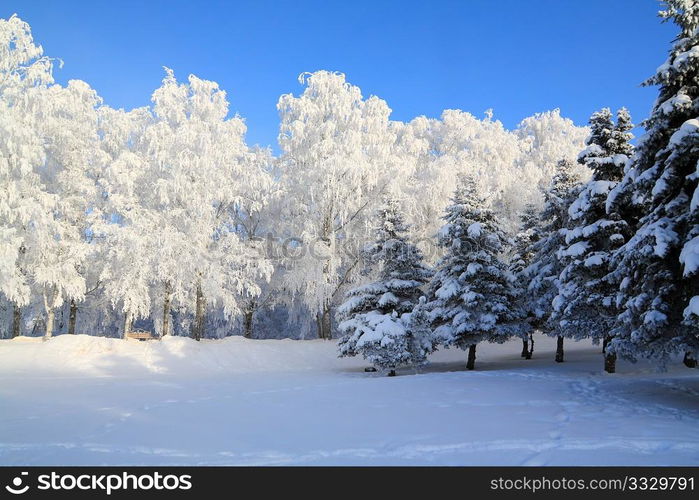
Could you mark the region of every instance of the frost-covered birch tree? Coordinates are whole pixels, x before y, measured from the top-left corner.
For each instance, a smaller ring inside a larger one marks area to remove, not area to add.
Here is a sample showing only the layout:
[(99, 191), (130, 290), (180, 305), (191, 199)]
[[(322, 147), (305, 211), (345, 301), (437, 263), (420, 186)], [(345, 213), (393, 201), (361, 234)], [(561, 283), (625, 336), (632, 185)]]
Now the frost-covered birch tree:
[(431, 238), (438, 230), (441, 213), (452, 194), (455, 180), (459, 175), (470, 175), (476, 179), (479, 194), (498, 215), (505, 230), (509, 233), (516, 232), (519, 214), (529, 205), (542, 206), (541, 191), (547, 187), (553, 175), (556, 162), (562, 158), (574, 159), (584, 144), (587, 129), (573, 125), (572, 121), (561, 117), (558, 111), (538, 114), (523, 120), (515, 131), (507, 130), (500, 121), (495, 119), (492, 111), (487, 111), (483, 120), (461, 110), (445, 110), (439, 119), (419, 117), (397, 127), (398, 150), (404, 159), (405, 173), (401, 178), (403, 189), (409, 198), (408, 217), (421, 238)]
[(105, 264), (99, 276), (104, 288), (103, 292), (113, 310), (118, 312), (121, 319), (119, 329), (122, 335), (129, 332), (134, 319), (149, 316), (151, 309), (151, 290), (155, 252), (150, 238), (158, 229), (157, 215), (148, 210), (145, 202), (153, 188), (150, 172), (142, 146), (142, 137), (153, 118), (148, 108), (139, 108), (128, 112), (106, 108), (100, 112), (100, 129), (103, 136), (102, 147), (108, 157), (108, 164), (101, 183), (105, 199), (103, 216), (94, 226), (95, 235), (102, 244), (102, 254)]
[(98, 134), (98, 114), (102, 101), (85, 82), (73, 80), (65, 87), (53, 85), (44, 92), (41, 107), (40, 127), (46, 153), (44, 183), (47, 191), (55, 196), (56, 204), (53, 215), (56, 228), (61, 233), (48, 235), (50, 249), (43, 251), (42, 262), (35, 262), (35, 283), (41, 287), (46, 316), (46, 336), (50, 337), (54, 327), (55, 310), (67, 301), (70, 305), (69, 331), (74, 334), (78, 306), (83, 300), (87, 291), (87, 277), (97, 274), (92, 267), (101, 265), (91, 257), (96, 246), (92, 244), (93, 222), (101, 216), (101, 196), (100, 181), (105, 167), (106, 155), (100, 147), (100, 138)]
[(168, 305), (174, 300), (183, 309), (193, 311), (192, 337), (199, 340), (203, 337), (206, 311), (211, 306), (219, 307), (228, 319), (242, 312), (237, 298), (245, 294), (258, 295), (260, 291), (255, 279), (261, 274), (268, 279), (271, 272), (271, 266), (257, 250), (243, 244), (235, 230), (230, 208), (242, 199), (245, 191), (259, 189), (258, 172), (248, 162), (249, 151), (244, 141), (245, 125), (239, 117), (228, 118), (228, 103), (225, 92), (215, 83), (190, 75), (187, 83), (177, 83), (172, 70), (167, 70), (162, 86), (153, 93), (153, 121), (145, 130), (142, 140), (143, 155), (151, 178), (151, 191), (144, 201), (148, 212), (156, 214), (155, 222), (157, 228), (151, 236), (154, 263), (153, 270), (163, 297), (163, 333), (167, 334)]
[(242, 191), (239, 200), (231, 206), (231, 215), (238, 235), (244, 245), (261, 256), (260, 262), (267, 267), (264, 272), (258, 273), (256, 281), (259, 290), (244, 289), (239, 298), (241, 305), (240, 319), (243, 336), (247, 338), (255, 338), (255, 318), (260, 311), (268, 310), (281, 303), (289, 306), (290, 302), (284, 289), (285, 260), (280, 250), (280, 242), (288, 236), (282, 212), (284, 201), (283, 185), (278, 179), (277, 162), (268, 148), (251, 148), (246, 157), (245, 169), (249, 169), (249, 176), (257, 181)]
[(522, 120), (515, 131), (522, 147), (522, 168), (527, 174), (527, 179), (534, 179), (534, 184), (530, 187), (540, 191), (547, 191), (556, 172), (559, 161), (566, 160), (570, 162), (575, 173), (585, 182), (589, 177), (591, 173), (581, 165), (575, 164), (578, 154), (585, 146), (585, 141), (589, 133), (588, 127), (578, 127), (569, 119), (561, 116), (559, 108), (555, 110), (539, 113)]
[(44, 191), (41, 181), (40, 170), (45, 163), (45, 153), (41, 136), (38, 129), (38, 97), (53, 81), (52, 71), (53, 60), (43, 55), (43, 48), (34, 43), (29, 25), (14, 15), (8, 20), (0, 19), (0, 271), (0, 292), (13, 306), (12, 337), (21, 334), (21, 308), (29, 303), (31, 293), (27, 251), (36, 247), (35, 241), (42, 238), (41, 232), (43, 227), (52, 225), (50, 214), (54, 199)]
[(332, 339), (332, 309), (341, 296), (345, 286), (351, 282), (361, 258), (356, 250), (369, 237), (371, 226), (367, 222), (380, 201), (383, 190), (397, 168), (394, 153), (395, 134), (389, 118), (390, 110), (384, 101), (374, 96), (364, 99), (359, 88), (347, 83), (344, 74), (321, 71), (302, 75), (299, 80), (307, 86), (301, 96), (283, 95), (278, 104), (281, 120), (279, 142), (282, 152), (280, 163), (288, 204), (287, 217), (302, 245), (300, 257), (296, 259), (287, 276), (290, 291), (298, 295), (316, 322), (318, 338)]
[[(14, 278), (21, 276), (29, 292), (39, 298), (43, 306), (44, 335), (47, 339), (53, 335), (56, 310), (68, 299), (72, 303), (82, 300), (85, 292), (85, 279), (82, 274), (89, 251), (87, 236), (89, 229), (89, 218), (94, 212), (97, 196), (96, 181), (102, 167), (97, 131), (96, 109), (102, 102), (88, 85), (80, 81), (70, 81), (66, 88), (52, 83), (50, 60), (41, 56), (41, 50), (32, 44), (28, 26), (14, 16), (1, 27), (7, 46), (0, 55), (4, 69), (2, 76), (2, 101), (8, 107), (7, 116), (15, 123), (4, 135), (7, 147), (7, 211), (2, 224), (22, 239), (16, 251)], [(15, 135), (26, 125), (32, 130), (21, 137)], [(18, 307), (27, 299), (16, 293)], [(20, 146), (18, 152), (9, 150)], [(17, 161), (23, 166), (15, 168)]]

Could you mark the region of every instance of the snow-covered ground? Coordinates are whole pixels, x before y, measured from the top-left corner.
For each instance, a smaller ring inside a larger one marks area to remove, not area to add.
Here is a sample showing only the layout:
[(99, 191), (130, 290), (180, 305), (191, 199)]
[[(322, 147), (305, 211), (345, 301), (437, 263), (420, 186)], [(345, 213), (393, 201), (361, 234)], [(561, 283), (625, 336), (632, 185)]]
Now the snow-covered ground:
[(619, 362), (617, 375), (603, 374), (599, 347), (588, 343), (568, 344), (566, 363), (553, 363), (554, 341), (537, 337), (535, 360), (519, 358), (520, 342), (480, 346), (475, 372), (464, 371), (465, 353), (457, 350), (438, 352), (418, 375), (406, 369), (393, 378), (364, 373), (361, 359), (337, 359), (335, 342), (315, 341), (229, 339), (197, 343), (183, 337), (147, 342), (64, 335), (46, 342), (28, 338), (0, 341), (0, 465), (110, 464), (391, 465), (471, 464), (544, 465), (593, 464), (699, 464), (699, 370), (690, 370), (678, 363), (664, 373), (655, 373), (647, 366)]

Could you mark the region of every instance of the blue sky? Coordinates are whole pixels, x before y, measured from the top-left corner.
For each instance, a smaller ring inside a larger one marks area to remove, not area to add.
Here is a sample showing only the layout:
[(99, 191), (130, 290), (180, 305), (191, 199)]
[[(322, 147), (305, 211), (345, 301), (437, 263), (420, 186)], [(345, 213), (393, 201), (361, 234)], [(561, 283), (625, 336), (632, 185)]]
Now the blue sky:
[(2, 0), (0, 18), (16, 13), (31, 25), (36, 42), (42, 44), (47, 55), (64, 59), (64, 67), (55, 74), (60, 83), (77, 77), (90, 83), (111, 106), (129, 108), (145, 105), (163, 77), (162, 66), (172, 67), (180, 80), (191, 74), (218, 82), (228, 93), (232, 110), (247, 119), (249, 143), (275, 144), (279, 124), (275, 105), (280, 94), (303, 91), (296, 78), (301, 72), (322, 69), (341, 71), (367, 95), (379, 95), (393, 108), (392, 119), (407, 120), (419, 115), (437, 117), (443, 109), (458, 108), (480, 116), (490, 107), (509, 129), (530, 114), (558, 107), (578, 124), (585, 124), (591, 112), (604, 106), (628, 106), (636, 122), (647, 115), (658, 91), (639, 86), (664, 60), (675, 31), (673, 24), (661, 24), (656, 15), (659, 5), (655, 0), (528, 0), (394, 1), (372, 0), (317, 1), (113, 0)]

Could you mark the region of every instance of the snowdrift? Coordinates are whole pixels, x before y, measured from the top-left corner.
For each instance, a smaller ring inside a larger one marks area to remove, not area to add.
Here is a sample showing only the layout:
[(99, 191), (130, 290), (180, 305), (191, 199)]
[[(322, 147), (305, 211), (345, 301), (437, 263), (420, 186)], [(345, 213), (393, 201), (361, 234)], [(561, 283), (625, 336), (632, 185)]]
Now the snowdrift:
[(148, 341), (128, 340), (82, 335), (61, 335), (45, 341), (41, 338), (23, 337), (0, 341), (0, 363), (3, 367), (3, 372), (12, 374), (47, 372), (51, 373), (80, 372), (95, 376), (140, 376), (156, 374), (175, 374), (179, 376), (267, 372), (279, 372), (361, 368), (366, 364), (358, 359), (337, 359), (337, 343), (320, 340), (254, 340), (237, 337), (197, 342), (187, 337), (166, 337), (162, 340)]

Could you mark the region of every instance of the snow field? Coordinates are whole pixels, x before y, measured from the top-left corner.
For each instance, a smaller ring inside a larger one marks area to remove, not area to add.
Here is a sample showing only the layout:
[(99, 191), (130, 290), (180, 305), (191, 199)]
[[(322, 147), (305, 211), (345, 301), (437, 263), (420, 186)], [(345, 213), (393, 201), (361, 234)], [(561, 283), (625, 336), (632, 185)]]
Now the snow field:
[(364, 373), (362, 359), (337, 359), (334, 341), (250, 340), (238, 337), (196, 343), (186, 337), (144, 342), (65, 334), (46, 342), (28, 338), (0, 341), (0, 417), (0, 465), (116, 464), (179, 465), (492, 465), (699, 465), (699, 372), (674, 363), (666, 373), (656, 373), (647, 366), (618, 362), (618, 374), (604, 374), (599, 345), (568, 342), (565, 363), (553, 363), (555, 340), (538, 336), (533, 360), (520, 359), (520, 341), (479, 345), (476, 371), (464, 371), (466, 353), (459, 350), (437, 351), (420, 373), (405, 368), (395, 377)]

